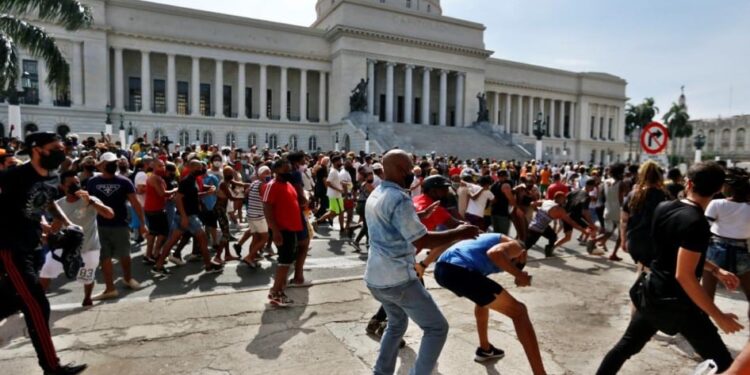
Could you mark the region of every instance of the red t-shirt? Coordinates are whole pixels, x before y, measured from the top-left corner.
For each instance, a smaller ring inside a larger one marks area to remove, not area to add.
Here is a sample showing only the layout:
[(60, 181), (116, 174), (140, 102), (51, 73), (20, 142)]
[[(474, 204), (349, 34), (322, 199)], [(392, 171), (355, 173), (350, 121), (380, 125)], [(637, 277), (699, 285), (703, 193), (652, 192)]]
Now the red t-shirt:
[[(438, 225), (445, 224), (451, 217), (450, 213), (442, 206), (438, 206), (430, 217), (421, 219), (422, 224), (426, 227), (428, 231), (435, 231)], [(422, 194), (413, 198), (413, 203), (415, 208), (418, 212), (423, 210), (430, 206), (434, 201), (428, 195)]]
[(290, 183), (273, 180), (266, 185), (263, 195), (263, 202), (271, 205), (274, 218), (280, 230), (284, 231), (299, 232), (303, 230), (302, 221), (302, 216), (298, 201), (296, 190)]
[(449, 176), (460, 175), (463, 170), (461, 167), (456, 166), (456, 167), (451, 168), (449, 172)]
[(553, 199), (555, 194), (559, 191), (563, 192), (567, 195), (569, 191), (569, 188), (564, 184), (560, 182), (556, 182), (549, 186), (546, 193), (546, 199)]

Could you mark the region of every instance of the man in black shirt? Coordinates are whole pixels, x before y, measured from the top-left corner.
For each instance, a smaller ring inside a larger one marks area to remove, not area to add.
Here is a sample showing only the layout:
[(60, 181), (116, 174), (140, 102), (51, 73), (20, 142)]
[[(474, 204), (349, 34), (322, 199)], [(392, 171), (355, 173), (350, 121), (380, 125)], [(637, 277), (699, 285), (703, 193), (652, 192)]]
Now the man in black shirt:
[[(669, 330), (679, 332), (703, 358), (715, 360), (720, 373), (724, 371), (732, 364), (732, 358), (711, 319), (726, 333), (735, 333), (743, 328), (734, 314), (721, 312), (699, 284), (703, 271), (712, 272), (730, 291), (740, 285), (737, 277), (705, 259), (710, 237), (709, 225), (703, 213), (714, 194), (721, 189), (724, 179), (724, 170), (718, 165), (712, 162), (697, 164), (690, 168), (686, 187), (686, 199), (661, 203), (655, 211), (652, 223), (652, 232), (654, 257), (649, 282), (649, 294), (658, 296), (658, 301), (670, 301), (652, 304), (648, 311), (636, 310), (624, 335), (616, 345), (606, 356), (601, 364), (597, 374), (615, 374), (627, 359), (639, 352), (657, 331), (666, 329), (664, 324), (670, 324)], [(664, 322), (665, 314), (678, 309), (681, 313), (668, 315), (669, 323)]]
[(46, 231), (54, 232), (62, 226), (72, 225), (54, 201), (57, 191), (58, 179), (54, 173), (65, 159), (64, 147), (58, 136), (53, 133), (34, 133), (26, 137), (24, 153), (30, 155), (31, 161), (19, 167), (0, 172), (0, 206), (3, 210), (0, 220), (0, 320), (16, 313), (20, 310), (24, 314), (29, 334), (37, 354), (39, 363), (46, 374), (77, 374), (85, 369), (86, 365), (60, 365), (51, 337), (49, 326), (50, 305), (39, 282), (37, 264), (42, 255), (38, 249), (41, 242), (43, 228), (43, 216), (45, 212), (51, 214), (54, 220), (51, 226), (44, 225)]
[(500, 170), (498, 173), (498, 181), (491, 186), (490, 191), (494, 196), (491, 206), (491, 218), (493, 230), (496, 233), (509, 234), (511, 222), (510, 213), (510, 208), (516, 206), (515, 199), (509, 179), (509, 175), (507, 170)]

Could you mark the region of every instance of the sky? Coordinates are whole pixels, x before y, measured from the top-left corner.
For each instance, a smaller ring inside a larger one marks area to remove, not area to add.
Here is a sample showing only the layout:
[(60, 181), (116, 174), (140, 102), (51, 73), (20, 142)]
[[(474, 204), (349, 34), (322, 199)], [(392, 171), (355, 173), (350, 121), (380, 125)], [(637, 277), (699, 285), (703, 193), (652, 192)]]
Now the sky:
[[(493, 57), (581, 72), (596, 71), (617, 75), (628, 81), (627, 95), (632, 103), (638, 103), (647, 97), (654, 97), (663, 115), (680, 94), (680, 87), (684, 85), (690, 114), (693, 119), (725, 117), (750, 113), (750, 1), (743, 0), (442, 0), (443, 15), (485, 24), (485, 47), (495, 52)], [(156, 2), (305, 26), (315, 21), (315, 0), (150, 0)]]

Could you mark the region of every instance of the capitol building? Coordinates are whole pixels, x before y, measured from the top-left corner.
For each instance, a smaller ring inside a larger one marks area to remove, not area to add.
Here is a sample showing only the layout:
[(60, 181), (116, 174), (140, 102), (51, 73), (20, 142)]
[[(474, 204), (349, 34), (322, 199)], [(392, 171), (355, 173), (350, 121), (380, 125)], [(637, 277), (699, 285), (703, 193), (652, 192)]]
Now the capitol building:
[[(317, 0), (317, 19), (308, 27), (266, 21), (135, 0), (85, 0), (93, 11), (94, 25), (90, 28), (70, 33), (57, 26), (36, 22), (53, 34), (71, 66), (71, 83), (65, 92), (43, 85), (46, 75), (44, 63), (21, 52), (21, 70), (32, 81), (23, 98), (21, 124), (15, 124), (15, 134), (36, 130), (97, 134), (105, 129), (105, 108), (111, 104), (115, 138), (121, 123), (130, 133), (155, 139), (165, 136), (180, 144), (206, 143), (219, 145), (289, 147), (307, 151), (335, 149), (359, 150), (372, 143), (372, 152), (398, 146), (420, 152), (427, 150), (428, 139), (439, 153), (456, 151), (470, 157), (485, 156), (531, 158), (534, 151), (534, 122), (540, 117), (544, 122), (544, 158), (557, 161), (576, 160), (607, 162), (626, 158), (625, 122), (626, 80), (602, 72), (573, 72), (501, 59), (485, 46), (484, 33), (487, 27), (500, 27), (445, 16), (439, 0)], [(362, 80), (368, 81), (366, 113), (350, 114), (350, 95)], [(0, 104), (0, 131), (9, 134), (7, 103)], [(490, 116), (485, 124), (475, 125), (481, 103), (485, 103)]]

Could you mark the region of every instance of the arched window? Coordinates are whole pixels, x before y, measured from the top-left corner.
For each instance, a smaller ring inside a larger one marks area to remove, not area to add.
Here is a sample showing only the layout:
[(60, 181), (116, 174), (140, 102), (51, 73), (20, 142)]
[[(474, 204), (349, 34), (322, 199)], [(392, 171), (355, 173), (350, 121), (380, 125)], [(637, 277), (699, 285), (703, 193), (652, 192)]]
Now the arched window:
[(744, 151), (745, 147), (745, 142), (746, 132), (744, 128), (741, 128), (736, 131), (736, 141), (735, 139), (736, 150), (740, 151)]
[(39, 130), (38, 126), (34, 123), (28, 123), (24, 126), (23, 131), (23, 136), (24, 136), (30, 133), (38, 132)]
[(349, 134), (344, 134), (344, 149), (347, 151), (351, 151), (351, 140)]
[(311, 151), (316, 151), (318, 147), (317, 144), (317, 137), (315, 136), (310, 136), (308, 142), (308, 150)]
[(715, 131), (713, 130), (709, 130), (708, 135), (706, 141), (706, 146), (708, 151), (713, 151), (715, 147)]
[(298, 148), (298, 139), (296, 135), (291, 135), (289, 139), (289, 149), (292, 150), (297, 150)]
[(252, 148), (253, 146), (257, 146), (257, 135), (254, 133), (250, 133), (248, 136), (248, 148)]
[(153, 131), (153, 141), (160, 142), (162, 141), (162, 139), (165, 135), (165, 133), (163, 129), (160, 129), (158, 128)]
[(213, 133), (209, 131), (204, 131), (203, 134), (202, 138), (203, 144), (213, 145)]
[(226, 134), (225, 145), (228, 146), (234, 146), (236, 143), (236, 136), (233, 132), (229, 132)]
[(178, 141), (180, 145), (185, 146), (189, 145), (190, 143), (190, 135), (188, 131), (186, 130), (181, 130), (178, 135)]
[(271, 134), (269, 137), (269, 143), (268, 141), (269, 147), (269, 149), (277, 149), (278, 147), (278, 138), (276, 134)]
[(729, 129), (724, 129), (721, 134), (721, 146), (722, 150), (729, 150), (730, 146), (731, 138), (731, 130)]
[(65, 138), (71, 131), (70, 127), (68, 125), (64, 124), (58, 124), (58, 126), (56, 128), (56, 132), (60, 137)]

